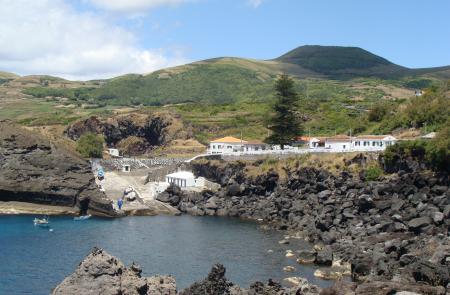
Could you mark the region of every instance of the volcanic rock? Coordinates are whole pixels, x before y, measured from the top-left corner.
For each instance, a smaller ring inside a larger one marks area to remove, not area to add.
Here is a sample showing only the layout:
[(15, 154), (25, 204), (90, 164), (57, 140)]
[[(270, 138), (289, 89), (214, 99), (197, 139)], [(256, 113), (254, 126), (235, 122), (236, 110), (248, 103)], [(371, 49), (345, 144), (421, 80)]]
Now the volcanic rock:
[(18, 201), (38, 204), (73, 207), (79, 207), (81, 215), (90, 210), (92, 214), (111, 216), (115, 215), (111, 202), (97, 187), (89, 163), (85, 160), (60, 146), (53, 144), (43, 136), (3, 120), (0, 124), (0, 180), (0, 201)]

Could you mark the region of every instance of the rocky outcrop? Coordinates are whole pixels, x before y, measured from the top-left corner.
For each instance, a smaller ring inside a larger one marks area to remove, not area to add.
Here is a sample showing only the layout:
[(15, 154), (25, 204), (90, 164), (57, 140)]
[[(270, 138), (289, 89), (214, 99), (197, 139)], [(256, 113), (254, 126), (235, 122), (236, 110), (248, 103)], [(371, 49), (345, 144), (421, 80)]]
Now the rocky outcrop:
[(226, 271), (224, 266), (219, 264), (213, 266), (207, 277), (202, 281), (193, 283), (191, 286), (177, 293), (175, 278), (167, 276), (141, 277), (142, 270), (138, 265), (134, 263), (128, 268), (119, 260), (102, 249), (94, 248), (92, 252), (82, 261), (73, 274), (64, 279), (52, 292), (53, 295), (79, 294), (94, 295), (100, 294), (105, 295), (213, 295), (270, 295), (274, 294), (283, 295), (292, 295), (296, 294), (313, 295), (318, 295), (321, 289), (314, 285), (309, 284), (306, 279), (296, 278), (290, 282), (295, 282), (293, 287), (283, 287), (279, 284), (270, 280), (266, 283), (256, 282), (252, 284), (249, 289), (244, 289), (230, 282), (225, 276)]
[(92, 252), (80, 263), (75, 272), (63, 280), (53, 291), (52, 295), (78, 294), (95, 295), (99, 294), (106, 295), (216, 295), (339, 295), (364, 295), (413, 294), (442, 295), (446, 294), (444, 286), (436, 287), (410, 282), (406, 284), (401, 282), (387, 281), (376, 281), (357, 283), (338, 280), (333, 286), (323, 289), (315, 285), (310, 284), (306, 279), (298, 277), (292, 277), (285, 279), (286, 287), (270, 279), (267, 283), (259, 282), (251, 283), (249, 288), (243, 288), (226, 279), (226, 268), (220, 264), (214, 265), (206, 278), (177, 293), (176, 281), (174, 277), (157, 275), (152, 277), (143, 277), (141, 267), (133, 262), (128, 268), (117, 258), (98, 248), (94, 248)]
[[(194, 215), (230, 216), (261, 221), (269, 225), (292, 233), (316, 244), (314, 253), (298, 256), (299, 262), (314, 262), (323, 265), (332, 265), (337, 259), (351, 263), (352, 278), (357, 282), (397, 280), (410, 283), (420, 283), (449, 288), (450, 246), (448, 231), (450, 224), (450, 191), (447, 180), (430, 172), (417, 170), (389, 175), (376, 181), (363, 181), (358, 174), (354, 175), (344, 172), (336, 176), (324, 170), (305, 167), (289, 171), (289, 178), (284, 182), (278, 181), (274, 171), (252, 178), (243, 178), (241, 172), (243, 168), (237, 169), (229, 168), (225, 162), (221, 164), (224, 170), (220, 172), (217, 164), (200, 164), (194, 170), (204, 176), (209, 173), (222, 183), (222, 189), (217, 192), (207, 191), (200, 193), (192, 193), (171, 189), (166, 201), (177, 207), (182, 212)], [(439, 254), (435, 257), (436, 249), (440, 249)], [(236, 171), (235, 175), (225, 171)]]
[(141, 276), (142, 270), (139, 265), (133, 263), (130, 267), (126, 268), (122, 262), (105, 251), (101, 249), (95, 248), (80, 264), (72, 275), (67, 278), (53, 290), (53, 295), (80, 294), (93, 295), (97, 294), (110, 295), (142, 295), (146, 294), (159, 295), (177, 295), (175, 279), (169, 276), (158, 276), (146, 278)]
[(191, 129), (184, 126), (182, 120), (174, 115), (164, 112), (159, 113), (145, 114), (132, 113), (132, 114), (122, 115), (106, 119), (102, 119), (92, 116), (84, 120), (78, 121), (68, 127), (65, 131), (66, 136), (74, 140), (79, 139), (83, 134), (88, 133), (102, 134), (108, 146), (114, 146), (119, 148), (126, 154), (131, 155), (142, 154), (153, 147), (164, 145), (175, 139), (185, 139), (191, 137), (192, 133)]
[(83, 214), (88, 210), (93, 214), (110, 216), (115, 215), (111, 201), (107, 199), (103, 193), (98, 190), (89, 163), (81, 158), (60, 147), (55, 146), (44, 137), (8, 122), (0, 122), (0, 201), (15, 201), (57, 206), (78, 207)]

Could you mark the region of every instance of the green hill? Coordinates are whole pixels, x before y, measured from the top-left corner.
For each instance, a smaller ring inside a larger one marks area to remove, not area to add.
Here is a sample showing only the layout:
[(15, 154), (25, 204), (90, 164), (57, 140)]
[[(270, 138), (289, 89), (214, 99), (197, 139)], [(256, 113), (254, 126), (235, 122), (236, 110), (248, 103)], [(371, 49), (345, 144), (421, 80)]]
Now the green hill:
[(385, 78), (390, 78), (403, 72), (406, 68), (396, 65), (385, 59), (360, 48), (356, 47), (322, 46), (301, 46), (275, 59), (275, 61), (297, 65), (310, 70), (314, 72), (337, 78), (348, 76), (352, 77), (369, 76), (375, 76)]
[[(129, 74), (95, 84), (89, 83), (79, 89), (56, 89), (39, 86), (26, 89), (24, 93), (40, 97), (59, 97), (64, 96), (74, 100), (86, 101), (102, 105), (160, 105), (197, 102), (217, 104), (251, 101), (267, 102), (271, 100), (274, 79), (281, 73), (286, 73), (296, 78), (298, 90), (309, 97), (320, 99), (327, 95), (332, 98), (345, 92), (348, 97), (373, 98), (374, 96), (383, 97), (383, 88), (394, 86), (403, 89), (426, 88), (441, 79), (450, 78), (450, 67), (422, 69), (411, 69), (397, 65), (383, 58), (357, 47), (319, 46), (301, 46), (275, 59), (267, 61), (227, 57), (211, 59), (157, 71), (147, 75)], [(316, 95), (306, 92), (307, 84), (305, 79), (318, 81), (325, 90)], [(361, 82), (371, 82), (373, 87), (370, 91), (354, 91), (355, 85)], [(394, 98), (403, 98), (394, 95), (390, 95)]]

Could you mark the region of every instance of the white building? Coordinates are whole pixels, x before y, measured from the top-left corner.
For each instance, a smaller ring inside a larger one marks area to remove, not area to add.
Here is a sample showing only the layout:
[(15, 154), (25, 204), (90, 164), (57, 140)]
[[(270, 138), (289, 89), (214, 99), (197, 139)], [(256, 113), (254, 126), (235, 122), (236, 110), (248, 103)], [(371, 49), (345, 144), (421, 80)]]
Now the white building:
[(331, 137), (311, 137), (309, 140), (309, 148), (312, 150), (320, 150), (332, 152), (372, 151), (381, 151), (385, 150), (387, 146), (394, 144), (396, 142), (396, 138), (390, 135), (365, 135), (361, 136), (353, 137), (342, 135)]
[(118, 149), (113, 148), (109, 148), (108, 151), (109, 155), (111, 155), (113, 157), (120, 157), (120, 154)]
[(184, 171), (180, 171), (178, 172), (177, 172), (166, 175), (166, 182), (170, 184), (174, 184), (180, 187), (192, 187), (196, 186), (196, 180), (194, 175), (192, 172)]
[(221, 138), (217, 139), (210, 142), (209, 148), (207, 152), (209, 154), (227, 154), (244, 153), (248, 153), (266, 150), (269, 149), (269, 146), (262, 142), (257, 140), (251, 141), (247, 141), (228, 136)]
[(361, 135), (363, 136), (352, 137), (352, 149), (359, 151), (372, 151), (376, 150), (376, 151), (380, 150), (380, 151), (384, 150), (389, 146), (394, 144), (397, 140), (396, 138), (390, 135)]

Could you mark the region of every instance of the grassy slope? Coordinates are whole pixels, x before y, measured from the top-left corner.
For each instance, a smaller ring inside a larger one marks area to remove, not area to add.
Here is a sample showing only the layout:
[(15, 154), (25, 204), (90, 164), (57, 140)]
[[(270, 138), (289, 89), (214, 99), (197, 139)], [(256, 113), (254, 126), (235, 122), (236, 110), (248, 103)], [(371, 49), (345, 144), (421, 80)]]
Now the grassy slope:
[[(410, 70), (393, 64), (386, 60), (361, 49), (328, 47), (322, 48), (301, 47), (275, 60), (263, 61), (238, 58), (218, 58), (162, 70), (146, 75), (129, 74), (106, 81), (74, 82), (42, 76), (32, 76), (19, 78), (7, 84), (15, 82), (17, 88), (27, 88), (24, 92), (42, 98), (32, 103), (28, 101), (10, 102), (5, 106), (0, 105), (0, 118), (10, 118), (27, 125), (66, 124), (91, 114), (106, 114), (118, 106), (144, 105), (138, 108), (154, 110), (163, 107), (181, 115), (186, 122), (194, 125), (196, 137), (202, 141), (224, 135), (243, 136), (250, 139), (264, 138), (267, 133), (266, 126), (267, 114), (273, 101), (273, 86), (277, 75), (283, 71), (295, 76), (302, 111), (309, 119), (305, 124), (305, 130), (311, 134), (324, 135), (347, 132), (350, 128), (355, 133), (385, 133), (399, 127), (409, 127), (408, 116), (392, 115), (397, 109), (401, 111), (413, 95), (413, 88), (423, 88), (443, 83), (439, 79), (450, 73), (448, 68)], [(378, 121), (368, 121), (366, 112), (381, 102), (386, 105), (392, 116), (387, 116)], [(84, 104), (101, 106), (90, 110), (80, 108)], [(348, 79), (349, 72), (358, 74), (359, 78)], [(346, 79), (329, 79), (326, 75), (336, 77), (337, 73)], [(408, 73), (412, 76), (399, 77), (398, 72)], [(68, 102), (55, 97), (68, 97)], [(383, 73), (383, 78), (376, 77), (379, 72)], [(441, 123), (433, 124), (438, 129)]]

